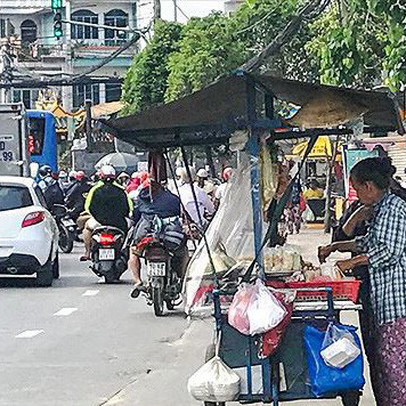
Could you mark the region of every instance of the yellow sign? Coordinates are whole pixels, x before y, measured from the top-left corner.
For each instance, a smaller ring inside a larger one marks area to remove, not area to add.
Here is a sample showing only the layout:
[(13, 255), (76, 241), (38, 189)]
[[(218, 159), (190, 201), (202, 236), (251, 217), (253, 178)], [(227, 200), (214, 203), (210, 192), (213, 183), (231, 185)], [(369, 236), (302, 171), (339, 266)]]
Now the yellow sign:
[[(319, 136), (312, 150), (308, 156), (308, 158), (312, 159), (321, 158), (330, 158), (332, 155), (332, 148), (330, 138), (327, 136)], [(292, 155), (297, 155), (303, 157), (308, 145), (307, 140), (295, 146), (292, 151)]]

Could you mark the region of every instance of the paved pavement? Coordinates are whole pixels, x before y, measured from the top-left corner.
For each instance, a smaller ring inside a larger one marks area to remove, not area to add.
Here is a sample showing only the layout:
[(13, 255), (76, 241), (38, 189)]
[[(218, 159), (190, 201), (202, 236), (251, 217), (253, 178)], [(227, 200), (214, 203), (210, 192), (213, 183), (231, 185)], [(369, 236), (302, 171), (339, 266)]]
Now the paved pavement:
[[(0, 371), (0, 406), (172, 406), (196, 406), (200, 404), (189, 397), (186, 387), (187, 379), (203, 362), (205, 348), (211, 340), (213, 326), (211, 320), (188, 321), (180, 311), (157, 320), (143, 299), (133, 300), (129, 298), (130, 278), (126, 273), (120, 285), (105, 285), (82, 264), (77, 261), (79, 250), (72, 254), (61, 256), (61, 279), (55, 282), (53, 288), (36, 288), (28, 281), (0, 281)], [(306, 259), (314, 259), (316, 246), (328, 240), (316, 230), (307, 230), (300, 236), (291, 238), (291, 244), (300, 245)], [(374, 406), (368, 382), (361, 406)], [(339, 401), (317, 401), (310, 403), (317, 405), (340, 405)], [(355, 324), (356, 316), (350, 313), (345, 319)], [(310, 402), (294, 402), (289, 404), (300, 406), (307, 406)]]

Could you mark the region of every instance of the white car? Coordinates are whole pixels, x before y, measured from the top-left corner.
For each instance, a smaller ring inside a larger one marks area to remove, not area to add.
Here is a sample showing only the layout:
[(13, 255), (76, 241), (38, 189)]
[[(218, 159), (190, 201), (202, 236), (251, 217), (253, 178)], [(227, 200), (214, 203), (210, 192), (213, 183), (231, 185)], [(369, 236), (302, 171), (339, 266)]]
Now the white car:
[(58, 230), (56, 222), (47, 209), (43, 195), (40, 189), (33, 179), (20, 177), (0, 176), (0, 275), (35, 275), (38, 286), (51, 286), (54, 278), (59, 278), (58, 241)]

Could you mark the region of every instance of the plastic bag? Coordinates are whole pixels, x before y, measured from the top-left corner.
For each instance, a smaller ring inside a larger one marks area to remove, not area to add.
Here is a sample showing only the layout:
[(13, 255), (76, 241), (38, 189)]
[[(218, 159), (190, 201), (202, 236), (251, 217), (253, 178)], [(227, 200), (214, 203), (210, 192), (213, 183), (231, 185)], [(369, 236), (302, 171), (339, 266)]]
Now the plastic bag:
[(243, 334), (249, 335), (250, 331), (250, 324), (248, 316), (248, 309), (254, 292), (255, 286), (250, 284), (244, 283), (240, 285), (238, 290), (233, 299), (228, 312), (228, 323), (233, 327)]
[[(349, 391), (361, 390), (365, 384), (365, 380), (363, 376), (363, 358), (361, 354), (352, 362), (342, 369), (337, 368), (327, 365), (321, 355), (322, 347), (326, 332), (311, 326), (307, 326), (304, 331), (304, 342), (306, 350), (309, 379), (313, 394), (317, 397), (321, 397), (326, 394), (332, 394)], [(362, 348), (359, 338), (356, 333), (356, 327), (340, 325), (340, 329), (346, 331), (351, 334), (358, 348)]]
[(223, 362), (219, 356), (219, 343), (220, 339), (218, 339), (215, 357), (208, 361), (189, 378), (188, 383), (188, 391), (197, 401), (212, 402), (229, 402), (237, 399), (240, 393), (241, 378), (229, 367)]
[(332, 323), (330, 323), (326, 331), (322, 346), (321, 356), (328, 365), (341, 369), (351, 363), (361, 354), (361, 350), (357, 345), (352, 334), (346, 329)]
[(276, 327), (284, 318), (287, 313), (286, 309), (278, 300), (272, 292), (264, 285), (262, 281), (258, 280), (257, 281), (254, 287), (254, 292), (247, 312), (249, 321), (249, 331), (250, 335), (254, 335), (264, 333)]

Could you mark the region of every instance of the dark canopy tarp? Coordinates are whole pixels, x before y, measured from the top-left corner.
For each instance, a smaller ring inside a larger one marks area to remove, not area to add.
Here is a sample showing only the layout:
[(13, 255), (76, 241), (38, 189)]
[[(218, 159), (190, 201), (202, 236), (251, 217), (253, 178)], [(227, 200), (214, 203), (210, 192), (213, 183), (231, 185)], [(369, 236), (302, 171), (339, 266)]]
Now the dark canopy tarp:
[(190, 143), (221, 142), (228, 138), (232, 131), (247, 124), (247, 95), (248, 81), (254, 80), (259, 88), (273, 94), (276, 99), (294, 104), (301, 108), (289, 123), (292, 127), (313, 128), (333, 128), (353, 120), (362, 115), (366, 126), (386, 128), (393, 130), (399, 129), (398, 113), (393, 100), (385, 93), (381, 92), (347, 89), (306, 83), (277, 78), (267, 74), (249, 75), (241, 73), (223, 78), (203, 89), (173, 102), (151, 108), (141, 113), (103, 122), (105, 126), (118, 137), (134, 145), (153, 147), (158, 146), (175, 146), (186, 139)]

